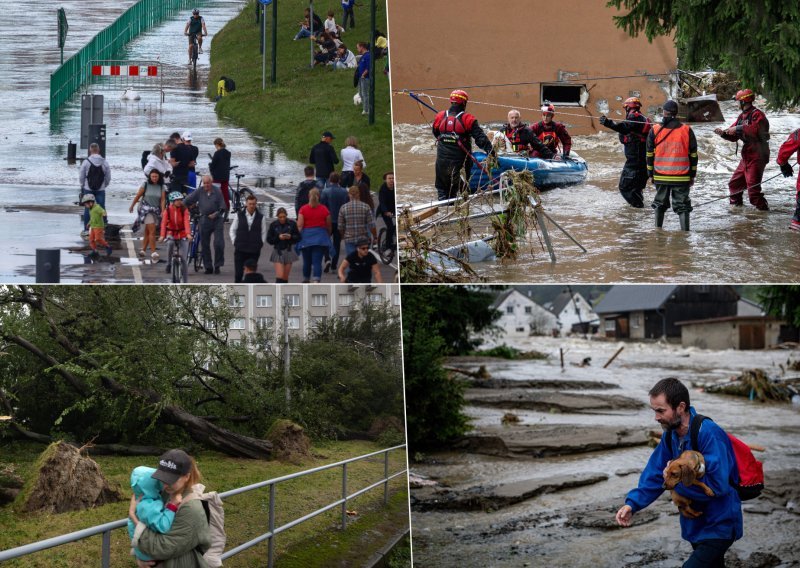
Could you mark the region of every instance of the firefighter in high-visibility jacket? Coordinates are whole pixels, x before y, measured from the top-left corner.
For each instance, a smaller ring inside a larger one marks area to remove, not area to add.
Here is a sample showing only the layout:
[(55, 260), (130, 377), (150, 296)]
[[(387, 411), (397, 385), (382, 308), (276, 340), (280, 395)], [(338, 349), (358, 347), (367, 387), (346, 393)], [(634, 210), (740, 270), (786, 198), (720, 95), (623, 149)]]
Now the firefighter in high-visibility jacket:
[(474, 116), (465, 112), (468, 96), (464, 90), (454, 90), (450, 96), (451, 108), (437, 113), (432, 126), (432, 131), (437, 140), (437, 156), (435, 166), (436, 177), (435, 184), (439, 201), (454, 198), (466, 187), (461, 176), (463, 170), (467, 182), (471, 166), (471, 139), (475, 140), (476, 144), (488, 154), (492, 152), (492, 144)]
[[(787, 139), (781, 146), (776, 161), (785, 177), (792, 177), (794, 174), (792, 166), (789, 161), (796, 152), (795, 165), (800, 159), (800, 128), (790, 134)], [(796, 207), (790, 225), (791, 230), (800, 231), (800, 177), (798, 177), (796, 188)]]
[(768, 211), (768, 203), (764, 196), (760, 185), (765, 167), (769, 162), (769, 123), (764, 113), (753, 105), (755, 95), (751, 89), (743, 89), (736, 93), (735, 100), (739, 102), (741, 112), (736, 121), (726, 130), (718, 128), (713, 131), (727, 141), (743, 141), (741, 159), (729, 182), (730, 205), (743, 206), (743, 192), (747, 192), (750, 203), (760, 210)]
[(689, 192), (696, 176), (698, 159), (696, 138), (691, 128), (677, 120), (678, 105), (675, 101), (669, 100), (663, 104), (663, 119), (661, 124), (654, 125), (648, 136), (646, 144), (646, 155), (648, 175), (655, 185), (656, 193), (652, 206), (655, 210), (655, 224), (658, 228), (662, 227), (665, 213), (670, 206), (671, 198), (673, 211), (679, 216), (681, 230), (689, 231), (690, 225), (689, 221), (692, 208)]
[(641, 102), (638, 97), (630, 97), (623, 102), (623, 107), (627, 113), (624, 121), (615, 122), (604, 115), (600, 115), (600, 124), (619, 133), (619, 140), (624, 146), (624, 153), (626, 160), (622, 170), (619, 182), (619, 190), (624, 199), (633, 207), (644, 208), (643, 189), (647, 186), (648, 176), (646, 165), (645, 148), (647, 136), (652, 126), (648, 118), (640, 112)]

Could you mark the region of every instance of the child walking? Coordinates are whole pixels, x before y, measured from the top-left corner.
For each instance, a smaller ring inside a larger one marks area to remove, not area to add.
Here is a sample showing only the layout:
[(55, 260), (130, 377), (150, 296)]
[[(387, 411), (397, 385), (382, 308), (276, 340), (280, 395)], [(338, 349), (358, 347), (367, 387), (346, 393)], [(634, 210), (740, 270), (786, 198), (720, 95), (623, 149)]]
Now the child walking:
[(98, 245), (105, 248), (107, 257), (112, 254), (113, 250), (105, 239), (105, 228), (106, 224), (105, 219), (106, 213), (105, 209), (95, 202), (95, 198), (93, 194), (89, 193), (82, 197), (81, 202), (89, 211), (89, 222), (87, 227), (89, 230), (89, 243), (92, 250), (91, 256), (98, 256), (97, 249)]

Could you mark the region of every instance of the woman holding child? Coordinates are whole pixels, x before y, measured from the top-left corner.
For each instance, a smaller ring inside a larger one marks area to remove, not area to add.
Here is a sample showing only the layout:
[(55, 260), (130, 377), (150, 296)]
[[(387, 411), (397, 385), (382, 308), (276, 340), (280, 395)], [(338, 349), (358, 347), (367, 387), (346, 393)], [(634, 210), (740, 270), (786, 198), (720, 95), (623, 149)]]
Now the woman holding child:
[(135, 486), (129, 513), (135, 526), (140, 520), (136, 514), (158, 518), (158, 523), (149, 523), (142, 517), (142, 523), (136, 531), (133, 541), (138, 568), (157, 566), (161, 568), (207, 568), (208, 564), (202, 555), (211, 547), (211, 535), (204, 507), (193, 487), (202, 478), (193, 458), (181, 450), (175, 449), (167, 452), (160, 457), (158, 467), (151, 475), (151, 479), (164, 483), (160, 503), (147, 503), (154, 498), (146, 493), (138, 497)]

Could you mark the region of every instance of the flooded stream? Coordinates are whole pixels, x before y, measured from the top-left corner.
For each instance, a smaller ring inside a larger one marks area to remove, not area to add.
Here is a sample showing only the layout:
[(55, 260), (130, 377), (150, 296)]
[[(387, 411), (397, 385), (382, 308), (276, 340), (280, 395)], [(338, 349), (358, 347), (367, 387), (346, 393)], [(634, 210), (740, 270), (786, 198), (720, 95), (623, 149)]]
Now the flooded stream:
[[(656, 193), (652, 185), (645, 189), (645, 209), (633, 209), (624, 202), (617, 189), (619, 174), (625, 158), (615, 132), (608, 131), (589, 136), (573, 136), (573, 149), (589, 163), (589, 177), (583, 185), (555, 189), (542, 194), (544, 209), (589, 250), (584, 254), (554, 227), (550, 227), (558, 262), (552, 265), (546, 252), (537, 249), (536, 256), (522, 255), (512, 263), (486, 262), (475, 264), (474, 268), (480, 276), (492, 282), (798, 282), (800, 273), (800, 237), (788, 227), (794, 209), (795, 179), (779, 177), (763, 185), (771, 211), (763, 213), (748, 205), (742, 208), (730, 208), (726, 198), (700, 205), (727, 194), (727, 183), (739, 160), (734, 144), (724, 141), (712, 132), (720, 123), (692, 124), (699, 146), (698, 178), (692, 192), (692, 231), (687, 234), (679, 230), (677, 215), (668, 211), (662, 231), (654, 229), (654, 215), (649, 205)], [(399, 204), (424, 204), (435, 200), (434, 177), (435, 147), (428, 125), (395, 125), (394, 140)], [(779, 148), (790, 132), (800, 126), (800, 115), (767, 111), (771, 129), (771, 161), (764, 174), (764, 180), (780, 172), (774, 162)], [(730, 101), (720, 104), (728, 125), (738, 116), (737, 107)], [(570, 117), (561, 117), (569, 125)]]
[[(3, 143), (0, 147), (0, 236), (6, 248), (0, 259), (0, 279), (5, 282), (31, 282), (30, 269), (37, 247), (62, 247), (62, 264), (83, 264), (84, 258), (65, 249), (81, 246), (78, 201), (78, 164), (67, 164), (67, 142), (80, 140), (80, 93), (76, 93), (60, 110), (52, 121), (49, 112), (49, 78), (60, 62), (57, 44), (56, 8), (64, 7), (69, 25), (64, 55), (66, 59), (135, 2), (128, 0), (101, 3), (87, 10), (85, 1), (67, 0), (55, 5), (41, 0), (4, 2), (4, 16), (0, 21), (0, 71), (5, 79), (1, 87), (5, 102), (0, 109)], [(92, 93), (105, 95), (104, 120), (107, 126), (106, 156), (113, 171), (106, 201), (110, 224), (125, 224), (134, 221), (127, 208), (141, 181), (141, 154), (176, 131), (192, 131), (194, 145), (199, 147), (198, 173), (207, 173), (207, 153), (214, 152), (213, 139), (221, 136), (232, 153), (232, 161), (251, 183), (257, 180), (261, 195), (276, 201), (290, 200), (297, 183), (303, 178), (303, 164), (290, 160), (267, 140), (255, 137), (214, 112), (214, 103), (205, 97), (214, 34), (241, 10), (245, 0), (206, 0), (198, 5), (209, 29), (195, 75), (187, 67), (187, 41), (182, 32), (191, 10), (181, 11), (173, 18), (139, 36), (127, 46), (120, 58), (128, 60), (158, 60), (163, 66), (164, 103), (158, 91), (140, 90), (141, 101), (121, 101), (122, 88), (92, 89)], [(78, 156), (86, 156), (86, 150), (78, 147)]]
[[(500, 457), (462, 451), (432, 453), (411, 469), (457, 490), (522, 482), (526, 480), (604, 474), (608, 479), (591, 485), (547, 493), (495, 511), (412, 511), (415, 566), (680, 566), (692, 549), (681, 540), (676, 513), (666, 494), (649, 508), (653, 522), (643, 522), (645, 512), (635, 515), (632, 529), (575, 525), (575, 519), (596, 518), (613, 521), (613, 514), (623, 503), (624, 494), (635, 486), (652, 448), (640, 446), (551, 457)], [(758, 455), (768, 476), (779, 471), (800, 480), (800, 406), (783, 403), (757, 403), (746, 399), (701, 392), (699, 385), (736, 376), (743, 370), (758, 367), (774, 377), (798, 375), (781, 373), (788, 359), (800, 359), (798, 351), (709, 351), (675, 345), (629, 343), (607, 370), (601, 367), (622, 344), (578, 339), (531, 338), (513, 345), (524, 350), (536, 349), (550, 355), (545, 361), (507, 361), (491, 359), (484, 363), (493, 379), (599, 381), (620, 386), (616, 389), (574, 391), (583, 394), (623, 395), (644, 403), (640, 410), (619, 410), (590, 413), (554, 412), (513, 409), (523, 426), (555, 426), (575, 432), (582, 427), (661, 430), (647, 404), (647, 392), (658, 379), (675, 375), (689, 386), (693, 406), (745, 441), (766, 446), (768, 451)], [(799, 561), (792, 532), (800, 526), (800, 515), (763, 498), (745, 504), (745, 536), (731, 550), (742, 560), (756, 552), (777, 554), (787, 567)], [(507, 409), (467, 406), (467, 412), (477, 434), (498, 428)], [(786, 516), (794, 521), (779, 535), (773, 527)], [(478, 369), (479, 362), (464, 361), (453, 366)], [(559, 366), (559, 347), (565, 350), (565, 369)], [(577, 367), (585, 357), (592, 357), (591, 367)]]

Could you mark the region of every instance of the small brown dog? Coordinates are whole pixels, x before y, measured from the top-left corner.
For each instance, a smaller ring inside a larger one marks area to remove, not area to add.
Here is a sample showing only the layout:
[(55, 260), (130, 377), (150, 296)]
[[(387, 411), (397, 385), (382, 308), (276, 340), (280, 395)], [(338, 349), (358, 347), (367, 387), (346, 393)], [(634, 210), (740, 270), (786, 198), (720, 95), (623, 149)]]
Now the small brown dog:
[(664, 471), (664, 489), (671, 489), (671, 497), (673, 502), (685, 517), (695, 519), (702, 515), (702, 512), (697, 511), (691, 507), (691, 500), (676, 493), (673, 489), (680, 481), (686, 486), (696, 485), (701, 488), (706, 495), (710, 497), (716, 495), (706, 484), (699, 480), (705, 473), (705, 461), (703, 456), (700, 452), (689, 450), (683, 452), (677, 459), (670, 461)]

